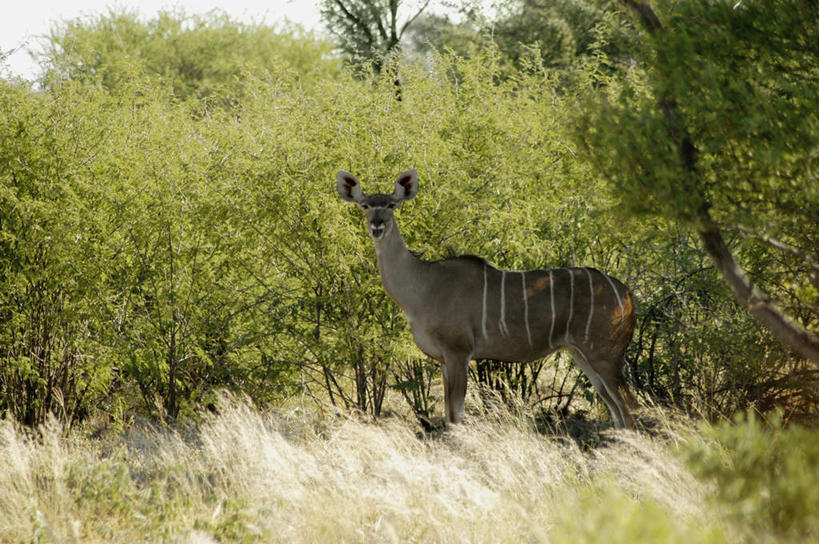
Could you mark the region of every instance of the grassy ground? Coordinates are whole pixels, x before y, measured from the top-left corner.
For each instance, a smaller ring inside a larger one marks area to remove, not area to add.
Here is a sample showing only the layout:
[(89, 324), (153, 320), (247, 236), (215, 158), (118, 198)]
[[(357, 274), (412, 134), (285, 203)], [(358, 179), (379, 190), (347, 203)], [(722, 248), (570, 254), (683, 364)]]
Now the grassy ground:
[(77, 430), (65, 437), (58, 427), (45, 427), (34, 437), (7, 421), (0, 421), (0, 541), (7, 542), (443, 542), (731, 542), (781, 539), (766, 527), (752, 532), (715, 499), (715, 485), (700, 482), (686, 466), (680, 449), (713, 450), (712, 440), (686, 420), (674, 420), (659, 411), (643, 414), (642, 421), (652, 430), (639, 433), (613, 430), (545, 433), (524, 416), (501, 413), (474, 414), (464, 426), (431, 436), (420, 435), (415, 425), (395, 418), (374, 423), (346, 417), (321, 417), (301, 412), (260, 413), (241, 402), (228, 401), (217, 416), (207, 416), (199, 424), (177, 431), (144, 427), (95, 439)]

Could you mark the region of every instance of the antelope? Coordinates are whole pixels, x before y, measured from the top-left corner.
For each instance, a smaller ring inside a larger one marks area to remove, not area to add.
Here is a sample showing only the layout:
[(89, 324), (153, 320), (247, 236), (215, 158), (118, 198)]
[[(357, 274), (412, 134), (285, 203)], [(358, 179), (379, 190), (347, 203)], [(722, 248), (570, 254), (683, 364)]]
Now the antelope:
[(378, 267), (385, 290), (406, 316), (416, 344), (423, 353), (439, 362), (442, 368), (447, 424), (462, 423), (469, 361), (476, 359), (490, 359), (508, 362), (525, 362), (543, 358), (558, 350), (568, 350), (607, 407), (616, 428), (633, 428), (628, 405), (634, 401), (622, 373), (624, 351), (631, 339), (635, 325), (635, 305), (633, 293), (620, 281), (593, 268), (578, 267), (513, 271), (498, 269), (482, 258), (468, 255), (425, 262), (409, 251), (399, 230), (394, 213), (401, 204), (414, 198), (419, 188), (417, 171), (412, 169), (398, 175), (392, 194), (364, 194), (356, 176), (342, 170), (337, 175), (337, 190), (343, 200), (354, 203), (365, 213), (369, 233), (374, 243)]

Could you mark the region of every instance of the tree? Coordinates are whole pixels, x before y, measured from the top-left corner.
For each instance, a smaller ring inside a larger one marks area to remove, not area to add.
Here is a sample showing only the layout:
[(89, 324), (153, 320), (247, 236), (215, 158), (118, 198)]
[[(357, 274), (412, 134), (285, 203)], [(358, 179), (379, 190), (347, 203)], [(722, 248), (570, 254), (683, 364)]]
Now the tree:
[(505, 58), (518, 69), (530, 64), (535, 55), (539, 63), (551, 70), (565, 69), (575, 65), (586, 56), (603, 53), (613, 58), (620, 56), (628, 47), (631, 37), (618, 22), (620, 15), (611, 9), (613, 0), (505, 0), (493, 3), (494, 11), (490, 12), (478, 2), (461, 3), (455, 18), (453, 13), (424, 13), (409, 31), (412, 49), (424, 55), (432, 49), (440, 51), (451, 49), (461, 55), (468, 56), (475, 48), (476, 43), (494, 43), (503, 53)]
[[(578, 58), (591, 53), (597, 42), (596, 28), (605, 21), (606, 14), (604, 10), (611, 2), (596, 0), (550, 0), (517, 0), (513, 2), (507, 2), (493, 26), (492, 31), (493, 37), (507, 55), (517, 64), (528, 54), (533, 44), (547, 67), (566, 67), (574, 63)], [(616, 55), (614, 51), (608, 49), (607, 54)], [(607, 45), (614, 46), (614, 42), (610, 41)]]
[[(645, 31), (638, 59), (643, 68), (593, 92), (576, 134), (591, 158), (622, 196), (624, 204), (631, 212), (663, 216), (691, 226), (740, 305), (801, 357), (819, 364), (819, 340), (814, 336), (819, 315), (819, 271), (817, 267), (819, 191), (814, 159), (819, 142), (819, 117), (815, 106), (819, 101), (819, 15), (813, 2), (805, 0), (757, 1), (730, 3), (693, 0), (668, 5), (660, 16), (645, 2), (622, 0), (622, 4), (635, 13)], [(741, 242), (726, 243), (726, 234), (747, 238)], [(765, 290), (777, 293), (779, 300), (774, 303)], [(745, 256), (745, 269), (739, 262)]]
[(400, 51), (401, 41), (406, 31), (430, 4), (430, 0), (415, 3), (411, 10), (411, 15), (401, 21), (399, 10), (405, 3), (401, 0), (321, 0), (321, 15), (328, 29), (337, 39), (341, 49), (356, 64), (370, 63), (376, 73), (380, 73), (389, 60)]
[[(137, 73), (149, 76), (157, 86), (168, 86), (177, 99), (202, 98), (217, 95), (235, 102), (236, 80), (249, 73), (260, 75), (295, 72), (304, 80), (335, 78), (338, 74), (338, 63), (329, 58), (331, 44), (316, 39), (298, 28), (280, 28), (236, 22), (223, 12), (216, 10), (204, 15), (187, 15), (182, 11), (163, 11), (150, 21), (141, 21), (135, 12), (112, 9), (106, 14), (60, 22), (51, 32), (43, 53), (46, 70), (41, 79), (44, 86), (54, 86), (67, 79), (92, 84), (99, 81), (108, 90), (127, 82)], [(234, 95), (225, 92), (230, 88)]]

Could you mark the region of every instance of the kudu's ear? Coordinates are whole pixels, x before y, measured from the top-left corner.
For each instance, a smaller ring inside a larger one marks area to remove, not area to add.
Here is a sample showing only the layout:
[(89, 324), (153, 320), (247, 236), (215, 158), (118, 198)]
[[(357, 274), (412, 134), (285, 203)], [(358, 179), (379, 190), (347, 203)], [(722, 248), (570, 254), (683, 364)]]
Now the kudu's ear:
[(351, 202), (358, 203), (362, 200), (363, 196), (360, 183), (354, 175), (346, 171), (342, 170), (337, 173), (337, 189), (340, 197), (346, 201)]
[(416, 169), (410, 169), (400, 174), (396, 180), (394, 185), (395, 187), (393, 197), (396, 201), (400, 202), (413, 199), (418, 191), (418, 175)]

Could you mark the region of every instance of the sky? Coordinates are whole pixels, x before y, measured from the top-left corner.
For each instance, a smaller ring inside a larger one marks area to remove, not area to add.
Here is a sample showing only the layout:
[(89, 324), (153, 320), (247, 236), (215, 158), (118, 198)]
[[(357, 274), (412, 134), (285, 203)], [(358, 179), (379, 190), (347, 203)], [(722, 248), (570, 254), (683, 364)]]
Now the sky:
[(56, 22), (95, 14), (106, 13), (109, 7), (124, 8), (138, 12), (144, 19), (149, 19), (162, 9), (182, 8), (186, 14), (206, 13), (214, 9), (221, 9), (240, 21), (273, 23), (286, 20), (303, 25), (309, 29), (320, 29), (318, 3), (311, 0), (231, 0), (227, 2), (212, 0), (7, 0), (0, 19), (0, 51), (17, 50), (6, 59), (5, 73), (33, 80), (39, 70), (36, 61), (32, 59), (28, 51), (40, 49), (41, 37), (45, 36)]

